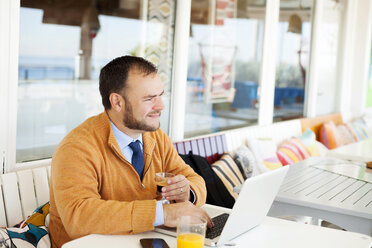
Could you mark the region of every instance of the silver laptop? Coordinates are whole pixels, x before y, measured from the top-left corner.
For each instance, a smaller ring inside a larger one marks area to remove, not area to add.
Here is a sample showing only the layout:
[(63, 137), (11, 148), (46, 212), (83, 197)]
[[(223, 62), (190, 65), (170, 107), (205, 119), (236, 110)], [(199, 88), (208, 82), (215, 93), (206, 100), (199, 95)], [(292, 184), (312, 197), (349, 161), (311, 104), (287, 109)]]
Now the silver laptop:
[[(214, 228), (208, 230), (206, 235), (205, 244), (211, 246), (221, 246), (229, 243), (233, 239), (262, 223), (268, 212), (278, 192), (282, 182), (290, 166), (283, 166), (283, 167), (248, 179), (244, 182), (239, 195), (232, 209), (221, 208), (210, 205), (203, 206), (203, 209), (212, 217), (215, 224)], [(176, 236), (176, 229), (160, 226), (155, 228), (155, 231), (172, 236)], [(221, 222), (222, 227), (219, 232), (215, 229), (217, 222)], [(217, 231), (217, 235), (213, 232)]]

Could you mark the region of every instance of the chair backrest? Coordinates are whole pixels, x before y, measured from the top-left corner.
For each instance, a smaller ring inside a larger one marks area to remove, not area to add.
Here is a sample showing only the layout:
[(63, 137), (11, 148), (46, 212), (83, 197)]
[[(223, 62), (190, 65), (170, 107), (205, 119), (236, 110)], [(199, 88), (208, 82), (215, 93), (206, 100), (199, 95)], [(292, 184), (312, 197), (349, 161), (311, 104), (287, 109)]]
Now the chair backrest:
[(28, 216), (39, 206), (49, 201), (49, 182), (51, 167), (49, 166), (35, 168), (17, 171), (0, 175), (0, 187), (1, 191), (0, 198), (0, 227), (10, 227), (17, 224)]
[(319, 130), (323, 124), (324, 123), (329, 121), (333, 121), (335, 125), (338, 125), (343, 123), (343, 121), (341, 113), (335, 113), (333, 114), (329, 114), (321, 116), (319, 116), (311, 118), (304, 118), (300, 119), (301, 123), (302, 131), (303, 132), (308, 128), (312, 130), (316, 135), (317, 140), (319, 140)]
[(175, 142), (174, 145), (179, 154), (188, 154), (190, 150), (194, 154), (206, 157), (209, 163), (212, 163), (218, 160), (224, 153), (228, 151), (227, 148), (227, 143), (225, 134), (220, 134), (216, 135), (213, 135), (185, 140), (179, 142)]

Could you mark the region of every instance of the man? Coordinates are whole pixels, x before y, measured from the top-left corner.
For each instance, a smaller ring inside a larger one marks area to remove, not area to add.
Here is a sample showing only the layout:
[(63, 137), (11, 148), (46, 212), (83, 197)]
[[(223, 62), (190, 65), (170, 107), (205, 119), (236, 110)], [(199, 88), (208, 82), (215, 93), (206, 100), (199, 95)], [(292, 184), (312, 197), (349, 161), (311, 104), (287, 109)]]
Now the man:
[[(162, 100), (164, 89), (156, 68), (150, 62), (138, 57), (125, 56), (114, 59), (101, 70), (99, 86), (105, 112), (90, 118), (69, 133), (60, 143), (53, 156), (50, 196), (50, 234), (53, 247), (61, 247), (64, 243), (82, 236), (94, 233), (103, 234), (133, 234), (151, 230), (157, 225), (176, 226), (176, 218), (181, 215), (195, 215), (208, 220), (208, 225), (212, 225), (210, 218), (199, 206), (205, 203), (206, 195), (205, 183), (178, 155), (169, 137), (160, 130), (159, 118), (164, 106)], [(169, 186), (163, 187), (162, 194), (165, 198), (176, 203), (162, 205), (162, 201), (157, 201), (155, 173), (164, 171), (177, 175), (168, 180)]]

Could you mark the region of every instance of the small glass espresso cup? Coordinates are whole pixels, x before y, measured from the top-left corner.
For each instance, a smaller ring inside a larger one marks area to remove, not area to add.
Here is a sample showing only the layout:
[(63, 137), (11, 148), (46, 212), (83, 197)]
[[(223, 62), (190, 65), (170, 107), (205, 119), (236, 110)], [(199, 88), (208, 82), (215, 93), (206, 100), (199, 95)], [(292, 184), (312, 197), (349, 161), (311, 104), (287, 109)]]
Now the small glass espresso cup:
[[(168, 179), (175, 176), (174, 174), (165, 172), (159, 172), (155, 174), (155, 179), (157, 186), (157, 195), (161, 196), (162, 191), (162, 187), (167, 186), (168, 186)], [(163, 204), (169, 204), (170, 202), (163, 197), (162, 196), (161, 202), (162, 200)]]
[(204, 246), (205, 235), (206, 231), (207, 221), (199, 217), (195, 216), (181, 216), (178, 218), (177, 229), (177, 248), (203, 248)]

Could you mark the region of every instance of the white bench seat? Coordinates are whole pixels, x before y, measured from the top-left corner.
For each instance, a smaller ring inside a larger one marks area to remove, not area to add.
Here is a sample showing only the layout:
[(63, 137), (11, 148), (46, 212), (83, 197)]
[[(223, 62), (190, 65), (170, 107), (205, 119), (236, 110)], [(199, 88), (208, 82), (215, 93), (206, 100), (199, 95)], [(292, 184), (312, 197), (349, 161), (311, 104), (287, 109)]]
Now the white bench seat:
[(11, 227), (20, 222), (28, 216), (39, 206), (49, 201), (49, 184), (50, 166), (36, 168), (23, 170), (16, 172), (7, 173), (0, 176), (0, 185), (1, 189), (0, 200), (0, 227)]

